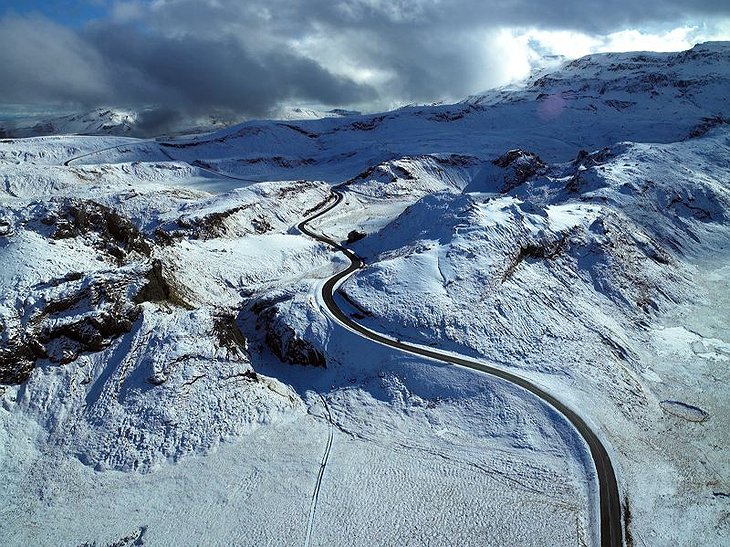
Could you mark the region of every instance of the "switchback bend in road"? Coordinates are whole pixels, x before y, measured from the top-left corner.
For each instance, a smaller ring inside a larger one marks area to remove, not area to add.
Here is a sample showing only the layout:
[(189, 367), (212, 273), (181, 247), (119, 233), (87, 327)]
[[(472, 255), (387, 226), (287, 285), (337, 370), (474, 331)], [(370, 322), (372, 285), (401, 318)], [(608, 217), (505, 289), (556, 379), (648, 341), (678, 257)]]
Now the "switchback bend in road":
[(530, 392), (550, 405), (567, 419), (583, 437), (588, 447), (597, 472), (599, 491), (600, 532), (600, 543), (602, 547), (623, 547), (623, 527), (620, 494), (614, 470), (607, 451), (597, 436), (579, 415), (555, 397), (526, 379), (501, 369), (477, 361), (392, 339), (365, 327), (355, 321), (339, 308), (334, 298), (334, 293), (339, 283), (356, 271), (364, 267), (364, 261), (350, 250), (331, 239), (310, 229), (308, 224), (332, 210), (342, 201), (343, 195), (340, 191), (332, 189), (333, 199), (311, 216), (299, 223), (297, 227), (304, 234), (326, 244), (344, 254), (351, 261), (348, 267), (327, 280), (322, 287), (322, 296), (325, 304), (331, 314), (345, 327), (370, 340), (402, 351), (478, 371), (505, 380)]

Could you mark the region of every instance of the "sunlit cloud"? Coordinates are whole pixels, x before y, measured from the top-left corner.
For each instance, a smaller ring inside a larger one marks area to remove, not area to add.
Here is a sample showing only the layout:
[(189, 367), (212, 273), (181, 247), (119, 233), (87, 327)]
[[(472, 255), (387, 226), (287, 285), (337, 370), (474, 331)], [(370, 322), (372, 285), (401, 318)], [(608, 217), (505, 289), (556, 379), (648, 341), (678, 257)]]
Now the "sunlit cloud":
[(522, 29), (513, 31), (516, 37), (526, 39), (534, 51), (541, 55), (559, 55), (572, 59), (593, 53), (608, 52), (651, 51), (665, 52), (686, 50), (700, 42), (730, 39), (730, 18), (714, 21), (710, 24), (685, 24), (672, 28), (654, 31), (631, 28), (600, 35), (575, 31), (559, 30)]

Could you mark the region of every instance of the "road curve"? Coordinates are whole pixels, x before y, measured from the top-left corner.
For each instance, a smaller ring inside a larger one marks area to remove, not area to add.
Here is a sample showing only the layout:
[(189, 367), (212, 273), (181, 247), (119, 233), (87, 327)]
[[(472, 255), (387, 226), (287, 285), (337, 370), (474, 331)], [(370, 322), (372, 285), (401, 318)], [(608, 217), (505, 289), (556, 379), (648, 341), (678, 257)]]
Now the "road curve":
[[(157, 141), (156, 139), (144, 139), (137, 142), (125, 143), (112, 146), (92, 151), (70, 158), (63, 163), (64, 166), (70, 166), (72, 162), (96, 154), (106, 151), (112, 150), (126, 146), (133, 146), (140, 143), (144, 143), (153, 142), (157, 144), (161, 153), (172, 161), (185, 161), (174, 158), (165, 148), (166, 143)], [(188, 164), (202, 171), (210, 173), (217, 176), (233, 180), (255, 183), (260, 183), (261, 181), (228, 174), (221, 172), (192, 163)]]
[[(599, 485), (600, 541), (602, 547), (623, 547), (623, 524), (619, 490), (615, 475), (608, 453), (596, 435), (580, 416), (553, 396), (525, 379), (503, 370), (479, 362), (388, 338), (357, 323), (343, 312), (337, 305), (334, 299), (334, 291), (340, 282), (365, 265), (362, 259), (353, 252), (331, 239), (308, 229), (307, 224), (329, 212), (343, 200), (343, 194), (333, 188), (332, 195), (335, 199), (296, 226), (301, 232), (342, 252), (350, 261), (350, 266), (327, 280), (322, 289), (323, 300), (331, 314), (346, 327), (375, 342), (406, 352), (478, 371), (506, 380), (527, 390), (549, 404), (571, 422), (587, 443), (596, 469)], [(86, 153), (66, 160), (62, 165), (69, 166), (71, 162), (93, 154), (121, 147), (130, 144), (126, 143)], [(252, 182), (258, 182), (230, 175), (224, 175), (228, 178)], [(217, 175), (222, 174), (212, 170), (201, 168)], [(320, 469), (320, 480), (324, 469)]]
[(353, 331), (375, 342), (417, 355), (475, 370), (510, 382), (525, 389), (549, 404), (567, 419), (576, 429), (588, 445), (596, 469), (599, 486), (600, 540), (601, 547), (623, 547), (623, 526), (621, 504), (619, 490), (615, 474), (609, 455), (597, 436), (580, 416), (555, 397), (526, 379), (506, 371), (469, 359), (448, 354), (400, 341), (394, 340), (360, 325), (340, 309), (334, 299), (334, 292), (340, 282), (365, 265), (362, 259), (353, 252), (331, 239), (310, 229), (307, 225), (314, 220), (324, 215), (338, 205), (343, 198), (343, 193), (333, 189), (332, 193), (335, 199), (311, 216), (299, 223), (297, 227), (301, 232), (343, 253), (350, 261), (349, 267), (328, 279), (322, 287), (322, 297), (330, 313), (342, 324)]
[(96, 154), (106, 151), (112, 150), (126, 146), (133, 146), (142, 143), (152, 142), (152, 139), (144, 139), (136, 141), (128, 142), (104, 148), (95, 150), (70, 158), (62, 163), (65, 166), (70, 166), (71, 162)]

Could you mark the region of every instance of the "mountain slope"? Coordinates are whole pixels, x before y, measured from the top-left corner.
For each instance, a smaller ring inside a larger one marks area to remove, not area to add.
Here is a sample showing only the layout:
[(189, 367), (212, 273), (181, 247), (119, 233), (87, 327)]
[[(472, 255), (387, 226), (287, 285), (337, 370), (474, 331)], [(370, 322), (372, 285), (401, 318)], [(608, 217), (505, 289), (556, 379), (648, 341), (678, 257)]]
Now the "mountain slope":
[[(726, 453), (728, 330), (730, 132), (726, 90), (730, 87), (730, 45), (714, 42), (672, 54), (631, 53), (591, 55), (535, 77), (525, 88), (495, 90), (454, 105), (414, 106), (376, 115), (343, 114), (323, 120), (250, 121), (212, 134), (155, 141), (118, 137), (50, 137), (0, 140), (0, 484), (5, 505), (0, 531), (7, 544), (214, 544), (299, 542), (312, 522), (313, 541), (362, 545), (416, 543), (576, 545), (596, 542), (595, 471), (585, 444), (552, 408), (513, 385), (481, 374), (401, 354), (362, 339), (323, 313), (320, 285), (346, 263), (340, 255), (297, 232), (295, 225), (329, 202), (334, 184), (345, 198), (312, 227), (362, 254), (368, 264), (342, 285), (337, 301), (356, 320), (393, 337), (468, 355), (527, 377), (579, 412), (608, 448), (621, 485), (628, 542), (679, 545), (723, 544), (727, 536), (726, 494), (730, 488)], [(332, 453), (322, 468), (324, 447)]]
[(525, 88), (494, 92), (459, 104), (423, 107), (413, 106), (382, 114), (293, 122), (248, 122), (204, 137), (175, 141), (169, 151), (174, 157), (188, 161), (203, 159), (230, 173), (251, 174), (257, 177), (280, 179), (325, 177), (334, 183), (350, 179), (374, 164), (404, 156), (458, 153), (491, 159), (516, 146), (531, 151), (548, 161), (569, 161), (581, 148), (592, 150), (624, 140), (636, 142), (671, 142), (684, 139), (713, 125), (727, 123), (730, 47), (726, 41), (700, 45), (681, 54), (596, 54), (569, 63), (559, 70), (529, 82)]

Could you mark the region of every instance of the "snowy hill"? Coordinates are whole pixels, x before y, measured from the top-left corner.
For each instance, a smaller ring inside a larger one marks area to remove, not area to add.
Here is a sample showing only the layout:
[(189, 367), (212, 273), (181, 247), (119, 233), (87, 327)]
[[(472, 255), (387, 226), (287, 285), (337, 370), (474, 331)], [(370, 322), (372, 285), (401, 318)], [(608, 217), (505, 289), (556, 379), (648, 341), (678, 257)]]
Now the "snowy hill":
[(328, 315), (321, 291), (324, 280), (347, 265), (343, 255), (297, 231), (299, 222), (332, 201), (333, 186), (344, 197), (311, 226), (357, 252), (367, 264), (343, 282), (334, 298), (351, 319), (392, 338), (481, 360), (534, 382), (580, 414), (607, 447), (619, 480), (628, 543), (666, 545), (723, 544), (727, 537), (727, 436), (730, 219), (730, 43), (708, 43), (682, 53), (593, 54), (537, 75), (523, 87), (490, 91), (453, 105), (413, 106), (382, 114), (296, 112), (288, 119), (248, 122), (204, 135), (142, 140), (127, 136), (135, 119), (111, 112), (66, 119), (53, 128), (70, 132), (116, 131), (125, 136), (0, 139), (0, 493), (5, 501), (0, 535), (7, 545), (303, 543), (347, 544), (572, 545), (597, 543), (595, 467), (583, 439), (551, 406), (517, 386), (481, 373), (398, 352), (360, 337)]
[(58, 117), (42, 121), (20, 120), (15, 122), (13, 127), (0, 127), (0, 131), (9, 137), (18, 138), (51, 135), (114, 135), (121, 136), (133, 133), (137, 122), (138, 113), (133, 111), (125, 111), (113, 109), (100, 108), (89, 112)]
[(705, 131), (710, 126), (727, 123), (730, 52), (728, 42), (718, 42), (697, 46), (685, 53), (619, 54), (596, 54), (568, 63), (561, 69), (529, 82), (526, 88), (495, 91), (458, 104), (424, 107), (414, 106), (380, 114), (290, 122), (260, 121), (244, 123), (210, 135), (172, 142), (174, 157), (191, 162), (202, 158), (228, 173), (238, 173), (268, 179), (317, 178), (326, 173), (329, 181), (344, 182), (375, 164), (404, 156), (457, 153), (486, 158), (496, 157), (513, 148), (519, 147), (535, 153), (547, 161), (568, 161), (581, 149), (593, 150), (624, 140), (639, 142), (674, 142)]
[(274, 113), (272, 119), (287, 121), (296, 120), (311, 120), (329, 118), (334, 118), (360, 115), (360, 112), (341, 109), (336, 109), (324, 110), (313, 108), (288, 106), (290, 107), (283, 107)]
[(166, 124), (150, 123), (149, 114), (153, 113), (152, 120), (158, 117), (149, 109), (136, 110), (109, 108), (98, 108), (91, 111), (47, 118), (43, 117), (21, 118), (10, 121), (0, 122), (0, 136), (7, 138), (21, 138), (64, 135), (117, 136), (148, 136), (151, 131), (165, 131), (171, 134), (183, 134), (188, 135), (209, 132), (230, 126), (230, 122), (213, 115), (201, 118), (176, 120)]

